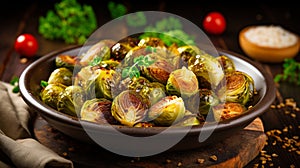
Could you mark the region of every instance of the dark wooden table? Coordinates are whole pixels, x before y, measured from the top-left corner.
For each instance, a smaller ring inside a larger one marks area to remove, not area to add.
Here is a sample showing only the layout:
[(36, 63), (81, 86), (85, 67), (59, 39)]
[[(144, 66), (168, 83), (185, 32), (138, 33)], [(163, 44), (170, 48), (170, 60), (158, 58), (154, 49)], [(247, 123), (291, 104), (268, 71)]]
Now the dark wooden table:
[[(197, 2), (189, 1), (185, 1), (181, 3), (176, 3), (172, 1), (149, 1), (141, 3), (137, 1), (124, 0), (123, 2), (131, 13), (140, 10), (158, 10), (173, 13), (186, 18), (201, 28), (203, 27), (201, 23), (206, 13), (210, 11), (215, 10), (222, 12), (227, 20), (227, 28), (225, 33), (217, 36), (209, 35), (209, 37), (215, 46), (247, 56), (243, 52), (240, 47), (238, 41), (238, 34), (241, 29), (248, 25), (263, 24), (278, 24), (295, 33), (300, 35), (300, 15), (299, 8), (291, 1), (286, 1), (276, 2), (264, 0), (265, 1), (246, 1), (244, 5), (237, 5), (233, 3), (214, 1), (201, 1)], [(2, 81), (9, 82), (14, 76), (18, 77), (27, 66), (41, 56), (55, 50), (71, 46), (61, 41), (55, 40), (47, 40), (38, 33), (38, 18), (45, 15), (47, 10), (53, 8), (53, 4), (59, 1), (53, 0), (35, 1), (31, 0), (27, 1), (13, 1), (11, 5), (1, 5), (0, 10), (0, 78)], [(263, 152), (259, 155), (245, 167), (272, 167), (300, 167), (300, 111), (296, 109), (292, 110), (285, 107), (280, 106), (286, 99), (291, 98), (298, 104), (300, 104), (300, 86), (293, 85), (288, 83), (281, 83), (277, 88), (277, 96), (274, 102), (274, 107), (271, 107), (260, 117), (263, 122), (265, 131), (268, 136), (268, 140)], [(24, 59), (14, 51), (13, 45), (16, 38), (20, 33), (31, 33), (37, 37), (39, 44), (39, 49), (37, 55), (30, 59)], [(95, 10), (98, 21), (98, 27), (111, 20), (107, 6), (107, 1), (90, 1), (83, 2), (93, 6)], [(277, 74), (282, 72), (282, 63), (268, 64), (270, 63), (261, 63), (268, 73), (274, 77)], [(295, 58), (298, 62), (300, 59), (299, 54)], [(276, 132), (282, 131), (278, 136), (275, 136)]]

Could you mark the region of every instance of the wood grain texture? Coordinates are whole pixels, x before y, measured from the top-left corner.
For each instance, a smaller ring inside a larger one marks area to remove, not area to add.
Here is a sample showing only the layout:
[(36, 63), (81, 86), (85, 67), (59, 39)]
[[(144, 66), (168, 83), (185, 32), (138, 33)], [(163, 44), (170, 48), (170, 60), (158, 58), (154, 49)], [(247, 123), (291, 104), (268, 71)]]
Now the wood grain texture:
[[(34, 132), (37, 139), (43, 144), (53, 150), (60, 155), (74, 162), (75, 167), (141, 167), (146, 168), (154, 167), (158, 168), (163, 167), (208, 167), (212, 168), (227, 167), (239, 168), (243, 167), (256, 157), (263, 148), (266, 141), (266, 137), (262, 122), (259, 118), (256, 119), (245, 128), (234, 135), (218, 143), (202, 148), (184, 151), (175, 151), (142, 158), (137, 158), (121, 156), (107, 151), (98, 146), (83, 143), (73, 139), (52, 128), (46, 121), (41, 118), (37, 118), (34, 127)], [(216, 156), (217, 160), (210, 159), (214, 155)]]

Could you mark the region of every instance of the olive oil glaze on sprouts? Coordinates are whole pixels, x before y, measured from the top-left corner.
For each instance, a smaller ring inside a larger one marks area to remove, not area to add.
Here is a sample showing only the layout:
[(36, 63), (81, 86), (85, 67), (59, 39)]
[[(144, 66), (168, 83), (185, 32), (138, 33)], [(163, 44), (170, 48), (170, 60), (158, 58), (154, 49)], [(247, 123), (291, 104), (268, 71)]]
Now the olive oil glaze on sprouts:
[[(89, 48), (85, 54), (77, 56), (59, 54), (55, 60), (56, 69), (49, 76), (47, 85), (43, 85), (40, 95), (42, 101), (56, 110), (78, 118), (78, 119), (100, 124), (113, 124), (134, 127), (177, 126), (193, 126), (208, 122), (222, 121), (239, 115), (247, 111), (257, 99), (253, 78), (246, 73), (236, 69), (234, 63), (229, 57), (222, 55), (215, 57), (194, 45), (178, 45), (174, 43), (168, 46), (158, 37), (144, 37), (140, 39), (135, 37), (128, 37), (119, 41), (114, 41), (109, 39), (101, 40)], [(207, 115), (212, 115), (214, 119), (206, 120)], [(76, 75), (72, 74), (77, 67)]]

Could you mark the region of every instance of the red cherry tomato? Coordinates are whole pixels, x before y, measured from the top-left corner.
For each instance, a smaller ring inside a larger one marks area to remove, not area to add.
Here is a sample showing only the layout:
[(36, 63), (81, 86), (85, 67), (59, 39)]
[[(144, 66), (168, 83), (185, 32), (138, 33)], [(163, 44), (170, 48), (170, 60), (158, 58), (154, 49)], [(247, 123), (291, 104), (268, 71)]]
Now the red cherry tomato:
[(209, 13), (205, 16), (205, 17), (203, 21), (203, 27), (206, 32), (210, 34), (220, 35), (221, 34), (225, 31), (226, 27), (226, 21), (224, 16), (219, 12), (214, 11)]
[(33, 35), (29, 34), (22, 34), (17, 37), (17, 38), (14, 45), (15, 51), (21, 55), (27, 57), (33, 57), (36, 53), (38, 49), (38, 43), (36, 39)]

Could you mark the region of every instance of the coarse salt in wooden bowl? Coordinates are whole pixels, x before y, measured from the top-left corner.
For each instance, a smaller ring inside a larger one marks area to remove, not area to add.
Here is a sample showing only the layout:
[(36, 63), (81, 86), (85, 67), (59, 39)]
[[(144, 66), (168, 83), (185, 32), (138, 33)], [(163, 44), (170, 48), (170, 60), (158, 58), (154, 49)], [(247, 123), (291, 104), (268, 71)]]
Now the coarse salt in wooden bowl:
[(254, 59), (262, 62), (277, 63), (284, 61), (285, 58), (292, 58), (296, 56), (299, 52), (300, 44), (299, 36), (291, 32), (286, 30), (280, 26), (268, 25), (270, 26), (264, 25), (259, 26), (249, 26), (242, 29), (239, 34), (239, 40), (240, 46), (245, 53), (245, 54)]

